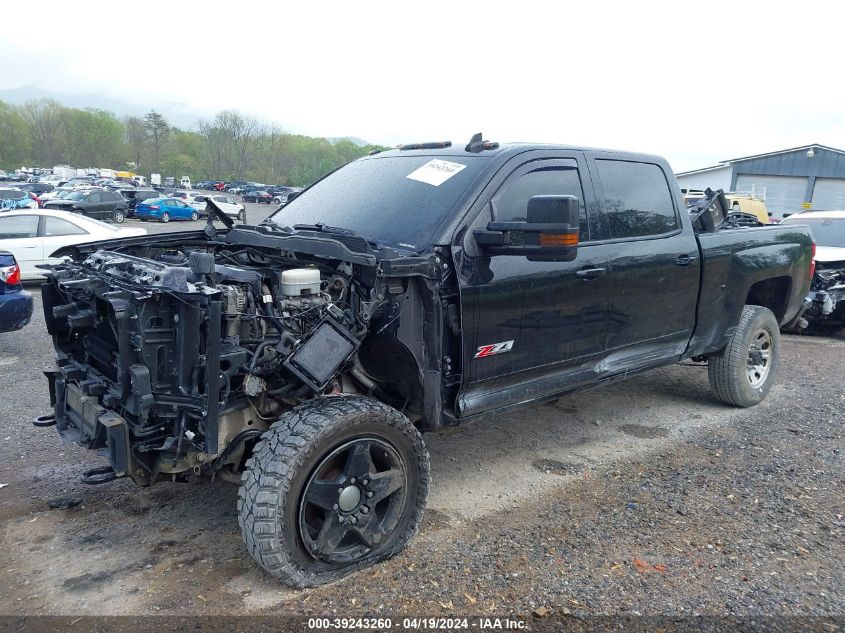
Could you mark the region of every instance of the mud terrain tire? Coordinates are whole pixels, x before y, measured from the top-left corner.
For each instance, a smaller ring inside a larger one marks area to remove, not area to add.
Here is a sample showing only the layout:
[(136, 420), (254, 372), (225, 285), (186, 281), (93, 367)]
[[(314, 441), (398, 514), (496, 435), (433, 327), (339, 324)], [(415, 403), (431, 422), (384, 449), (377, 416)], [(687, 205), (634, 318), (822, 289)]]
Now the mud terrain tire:
[[(387, 405), (363, 396), (336, 396), (310, 401), (284, 414), (261, 438), (246, 465), (239, 490), (237, 507), (242, 535), (250, 554), (267, 572), (295, 588), (321, 585), (388, 558), (402, 550), (417, 532), (424, 511), (430, 480), (429, 456), (419, 432), (404, 415)], [(310, 502), (314, 490), (326, 492), (329, 499), (319, 498), (320, 508)], [(333, 551), (334, 537), (323, 537), (323, 533), (333, 533), (347, 529)], [(394, 491), (386, 493), (393, 485), (384, 484), (389, 480), (397, 483)]]

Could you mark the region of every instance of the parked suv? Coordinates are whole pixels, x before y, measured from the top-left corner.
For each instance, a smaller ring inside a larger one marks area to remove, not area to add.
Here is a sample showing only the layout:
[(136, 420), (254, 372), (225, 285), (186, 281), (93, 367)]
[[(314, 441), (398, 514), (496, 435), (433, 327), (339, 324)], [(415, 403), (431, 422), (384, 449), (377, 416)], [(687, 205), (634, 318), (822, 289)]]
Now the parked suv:
[(129, 204), (126, 199), (119, 193), (102, 189), (92, 189), (72, 192), (62, 199), (55, 199), (47, 201), (44, 205), (45, 209), (62, 210), (76, 212), (96, 219), (111, 220), (117, 223), (122, 223), (125, 219)]
[(808, 227), (750, 227), (731, 221), (725, 196), (717, 191), (691, 218), (667, 161), (653, 155), (562, 146), (489, 143), (477, 135), (463, 148), (446, 143), (409, 145), (356, 160), (315, 183), (259, 226), (237, 225), (209, 199), (209, 213), (228, 228), (111, 241), (58, 251), (71, 260), (53, 267), (42, 291), (45, 320), (59, 359), (48, 375), (53, 420), (62, 436), (107, 456), (108, 462), (85, 472), (83, 482), (100, 483), (125, 476), (144, 486), (159, 482), (220, 479), (239, 485), (237, 512), (247, 550), (267, 572), (297, 587), (325, 583), (399, 553), (418, 530), (430, 484), (429, 458), (421, 433), (605, 384), (687, 359), (705, 366), (714, 396), (735, 407), (760, 404), (774, 384), (780, 353), (779, 324), (795, 317), (809, 288), (813, 246)]

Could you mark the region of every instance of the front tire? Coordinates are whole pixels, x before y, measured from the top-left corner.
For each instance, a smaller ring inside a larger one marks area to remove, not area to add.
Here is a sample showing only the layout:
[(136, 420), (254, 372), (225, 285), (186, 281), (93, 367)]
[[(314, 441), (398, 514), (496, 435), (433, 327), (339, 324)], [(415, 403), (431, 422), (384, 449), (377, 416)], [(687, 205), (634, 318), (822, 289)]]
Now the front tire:
[(192, 211), (191, 218), (189, 218), (193, 221), (197, 221), (199, 219), (199, 215), (198, 212), (194, 211), (193, 213)]
[(779, 360), (780, 342), (779, 325), (775, 316), (769, 309), (761, 306), (745, 305), (739, 323), (722, 356), (710, 358), (708, 368), (709, 379), (712, 391), (722, 402), (741, 407), (749, 407), (759, 404), (771, 390)]
[(237, 219), (242, 222), (245, 222), (246, 218), (245, 209), (241, 209), (237, 215)]
[(126, 216), (124, 210), (118, 209), (113, 212), (112, 218), (114, 222), (120, 224), (124, 222)]
[(239, 525), (249, 552), (264, 569), (287, 584), (298, 587), (317, 586), (386, 559), (401, 551), (416, 533), (423, 513), (430, 481), (429, 456), (418, 431), (405, 416), (383, 403), (361, 396), (326, 397), (306, 403), (283, 415), (263, 436), (247, 462), (238, 496)]

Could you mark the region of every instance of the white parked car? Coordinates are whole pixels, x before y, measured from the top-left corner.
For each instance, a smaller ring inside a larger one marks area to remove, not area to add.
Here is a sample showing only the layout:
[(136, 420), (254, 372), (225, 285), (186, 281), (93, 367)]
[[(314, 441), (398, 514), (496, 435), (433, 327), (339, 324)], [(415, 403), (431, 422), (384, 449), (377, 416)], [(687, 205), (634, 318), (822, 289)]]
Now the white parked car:
[(32, 209), (28, 210), (11, 211), (0, 214), (0, 250), (10, 251), (15, 257), (21, 269), (21, 276), (24, 281), (43, 277), (43, 272), (35, 265), (59, 263), (62, 259), (49, 257), (53, 252), (65, 246), (95, 241), (146, 235), (147, 231), (142, 228), (117, 227), (79, 214), (69, 212)]
[[(237, 202), (229, 196), (222, 194), (215, 195), (207, 195), (202, 197), (209, 198), (228, 216), (233, 217), (241, 221), (245, 221), (246, 217), (245, 212), (245, 206), (241, 203)], [(205, 206), (203, 206), (203, 210), (205, 210)]]
[(207, 204), (207, 196), (204, 194), (195, 194), (184, 200), (189, 206), (196, 210), (200, 212), (204, 212)]
[(300, 188), (294, 188), (290, 190), (283, 193), (278, 194), (273, 197), (273, 202), (277, 204), (285, 204), (288, 202), (288, 198), (291, 194), (300, 192), (303, 190)]

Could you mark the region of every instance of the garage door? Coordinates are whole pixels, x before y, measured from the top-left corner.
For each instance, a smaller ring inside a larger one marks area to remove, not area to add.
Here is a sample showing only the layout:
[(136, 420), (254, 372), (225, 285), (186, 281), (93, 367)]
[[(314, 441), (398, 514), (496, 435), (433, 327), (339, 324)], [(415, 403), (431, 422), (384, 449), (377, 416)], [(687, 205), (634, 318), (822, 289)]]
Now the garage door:
[(815, 184), (812, 205), (812, 210), (845, 210), (845, 179), (821, 178), (817, 178)]
[(749, 192), (753, 190), (758, 195), (765, 189), (765, 201), (768, 212), (774, 217), (780, 217), (784, 214), (792, 214), (802, 210), (808, 179), (804, 177), (794, 177), (751, 175), (742, 174), (737, 177), (736, 191)]

